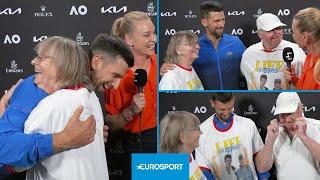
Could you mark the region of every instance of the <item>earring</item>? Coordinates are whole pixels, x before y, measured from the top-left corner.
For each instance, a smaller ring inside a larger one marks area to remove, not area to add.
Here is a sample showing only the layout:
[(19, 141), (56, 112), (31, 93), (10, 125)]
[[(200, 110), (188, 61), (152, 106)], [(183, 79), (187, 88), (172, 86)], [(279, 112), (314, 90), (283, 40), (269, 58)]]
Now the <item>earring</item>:
[(131, 49), (134, 47), (132, 43), (131, 45), (129, 45)]

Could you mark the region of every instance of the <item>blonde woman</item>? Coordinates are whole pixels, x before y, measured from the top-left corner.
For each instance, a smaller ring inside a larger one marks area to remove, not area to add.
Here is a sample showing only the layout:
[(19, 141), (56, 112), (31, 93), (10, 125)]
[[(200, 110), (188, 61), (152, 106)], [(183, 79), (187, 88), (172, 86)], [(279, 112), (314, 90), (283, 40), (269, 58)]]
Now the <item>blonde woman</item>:
[[(105, 97), (107, 97), (105, 106), (108, 113), (107, 118), (111, 130), (123, 129), (126, 133), (124, 139), (127, 152), (131, 153), (144, 152), (155, 153), (156, 151), (156, 100), (157, 91), (156, 86), (156, 57), (155, 52), (156, 38), (155, 27), (150, 18), (144, 12), (135, 11), (124, 14), (124, 16), (119, 18), (113, 23), (112, 30), (112, 34), (121, 38), (122, 38), (131, 49), (134, 57), (134, 65), (127, 72), (122, 79), (118, 88), (105, 91)], [(134, 83), (134, 73), (136, 69), (144, 69), (148, 75), (146, 84), (143, 89), (143, 93), (138, 93), (138, 89)]]
[(159, 90), (204, 90), (203, 86), (197, 74), (191, 65), (195, 60), (198, 56), (199, 51), (200, 47), (197, 36), (190, 31), (180, 31), (173, 35), (170, 41), (167, 49), (165, 61), (173, 64), (174, 68), (163, 75), (159, 85)]
[(298, 45), (309, 53), (306, 58), (301, 76), (297, 78), (292, 72), (294, 72), (294, 68), (291, 69), (291, 73), (288, 68), (285, 71), (285, 79), (296, 85), (297, 89), (304, 90), (320, 90), (320, 85), (319, 81), (320, 77), (319, 67), (320, 49), (320, 9), (312, 7), (310, 8), (302, 9), (295, 15), (292, 24), (292, 35), (295, 41)]

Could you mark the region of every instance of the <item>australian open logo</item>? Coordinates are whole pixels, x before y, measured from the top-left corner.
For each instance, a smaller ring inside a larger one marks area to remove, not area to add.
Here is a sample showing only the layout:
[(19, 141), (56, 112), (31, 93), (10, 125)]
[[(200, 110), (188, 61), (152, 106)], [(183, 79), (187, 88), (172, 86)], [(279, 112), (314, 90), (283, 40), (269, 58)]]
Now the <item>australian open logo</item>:
[(18, 64), (14, 61), (16, 60), (12, 60), (11, 63), (11, 67), (10, 68), (6, 68), (6, 73), (23, 73), (23, 69), (18, 69)]
[(147, 13), (145, 13), (149, 16), (156, 16), (157, 14), (154, 3), (153, 2), (149, 2), (147, 5)]
[(258, 115), (258, 112), (254, 111), (254, 106), (250, 104), (248, 107), (248, 110), (246, 111), (244, 111), (244, 115)]
[(78, 44), (82, 46), (82, 45), (87, 46), (89, 45), (89, 42), (82, 41), (84, 40), (84, 35), (83, 37), (81, 32), (79, 32), (76, 36), (76, 40)]

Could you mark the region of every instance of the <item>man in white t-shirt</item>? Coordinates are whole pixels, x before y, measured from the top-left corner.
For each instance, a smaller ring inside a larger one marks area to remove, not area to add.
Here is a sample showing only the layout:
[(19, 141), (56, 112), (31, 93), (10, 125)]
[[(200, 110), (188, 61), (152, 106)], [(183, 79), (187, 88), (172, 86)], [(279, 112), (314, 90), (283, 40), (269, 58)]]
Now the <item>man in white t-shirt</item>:
[(294, 58), (292, 64), (294, 67), (296, 75), (300, 76), (306, 56), (303, 50), (299, 48), (297, 44), (289, 42), (290, 41), (283, 40), (283, 31), (282, 26), (286, 26), (286, 24), (282, 23), (279, 18), (275, 15), (270, 13), (266, 13), (258, 17), (256, 22), (257, 28), (257, 33), (262, 42), (260, 42), (255, 44), (246, 49), (242, 56), (240, 68), (242, 73), (246, 77), (247, 86), (249, 90), (259, 90), (260, 79), (263, 74), (267, 76), (267, 80), (264, 90), (274, 90), (274, 79), (284, 79), (283, 69), (286, 65), (283, 59), (283, 49), (287, 47), (292, 47), (294, 54)]
[(253, 173), (254, 179), (257, 180), (256, 166), (259, 173), (260, 178), (263, 179), (268, 177), (268, 173), (262, 173), (264, 172), (271, 168), (271, 167), (265, 165), (264, 159), (269, 158), (264, 156), (266, 156), (270, 150), (264, 148), (269, 146), (264, 146), (256, 126), (252, 120), (244, 117), (239, 116), (233, 113), (235, 98), (232, 93), (214, 93), (210, 102), (216, 113), (203, 122), (200, 126), (202, 133), (200, 137), (199, 146), (196, 150), (196, 158), (198, 163), (205, 175), (211, 173), (218, 179), (222, 179), (224, 173), (223, 172), (225, 168), (225, 157), (231, 156), (231, 165), (236, 169), (232, 171), (237, 172), (241, 163), (238, 157), (242, 154), (242, 159), (247, 167), (248, 166)]
[(273, 144), (273, 151), (269, 151), (270, 155), (264, 157), (268, 157), (265, 161), (271, 166), (274, 161), (277, 171), (277, 179), (280, 180), (305, 179), (312, 180), (320, 180), (320, 174), (319, 162), (320, 158), (320, 121), (313, 119), (304, 117), (302, 111), (302, 105), (299, 97), (296, 92), (283, 92), (279, 94), (276, 103), (276, 107), (274, 115), (279, 115), (279, 122), (275, 119), (270, 121), (268, 128), (267, 140)]

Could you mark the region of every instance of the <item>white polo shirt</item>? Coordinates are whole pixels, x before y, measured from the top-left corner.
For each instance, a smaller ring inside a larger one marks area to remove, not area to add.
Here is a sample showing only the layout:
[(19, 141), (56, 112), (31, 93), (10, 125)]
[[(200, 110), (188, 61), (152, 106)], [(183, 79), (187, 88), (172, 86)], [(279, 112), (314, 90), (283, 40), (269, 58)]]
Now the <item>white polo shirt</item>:
[[(273, 149), (273, 156), (277, 171), (277, 180), (320, 180), (320, 175), (319, 162), (313, 158), (311, 153), (300, 139), (296, 135), (291, 142), (287, 133), (286, 134), (281, 126), (279, 135), (276, 140)], [(305, 118), (307, 123), (307, 128), (306, 132), (308, 136), (320, 144), (320, 122), (316, 120), (308, 118)]]
[(275, 86), (275, 80), (279, 81), (285, 76), (282, 70), (287, 64), (284, 62), (282, 54), (285, 47), (291, 47), (294, 52), (294, 58), (292, 63), (295, 67), (296, 72), (295, 72), (298, 77), (300, 76), (306, 56), (303, 50), (299, 48), (297, 44), (284, 40), (282, 40), (278, 46), (271, 52), (266, 52), (263, 46), (262, 41), (251, 46), (245, 50), (242, 56), (240, 68), (242, 73), (246, 77), (247, 86), (249, 90), (259, 90), (260, 85), (260, 81), (261, 75), (267, 75), (267, 81), (264, 90), (274, 90)]

